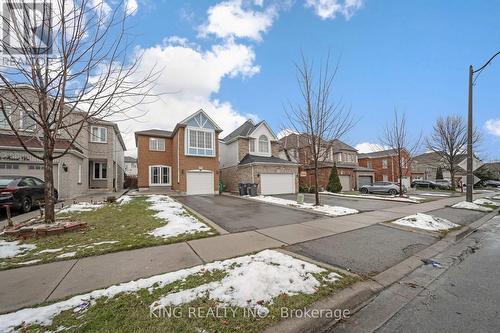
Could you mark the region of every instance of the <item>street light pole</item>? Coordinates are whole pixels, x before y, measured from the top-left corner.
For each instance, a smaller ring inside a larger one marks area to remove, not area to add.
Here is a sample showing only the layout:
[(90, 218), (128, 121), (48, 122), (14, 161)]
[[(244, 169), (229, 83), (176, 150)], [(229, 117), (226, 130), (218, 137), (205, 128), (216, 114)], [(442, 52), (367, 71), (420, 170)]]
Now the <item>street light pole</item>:
[(496, 56), (500, 55), (500, 51), (492, 56), (486, 63), (476, 70), (474, 70), (472, 65), (469, 66), (469, 81), (468, 104), (468, 122), (467, 145), (467, 175), (466, 202), (472, 202), (473, 198), (473, 187), (474, 183), (473, 166), (473, 96), (474, 74), (480, 72), (489, 65)]
[(466, 190), (466, 202), (473, 202), (473, 184), (474, 180), (473, 169), (473, 110), (473, 76), (474, 72), (472, 64), (469, 67), (469, 81), (468, 104), (468, 124), (467, 147), (467, 177), (466, 181), (467, 185)]

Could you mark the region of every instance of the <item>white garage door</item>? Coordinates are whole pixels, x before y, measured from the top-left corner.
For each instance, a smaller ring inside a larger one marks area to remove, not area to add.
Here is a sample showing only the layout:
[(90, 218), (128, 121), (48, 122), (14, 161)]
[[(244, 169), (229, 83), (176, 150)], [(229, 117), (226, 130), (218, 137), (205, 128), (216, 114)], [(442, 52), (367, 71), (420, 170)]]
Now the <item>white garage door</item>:
[(352, 190), (351, 181), (351, 177), (347, 175), (340, 175), (339, 178), (340, 178), (340, 182), (342, 186), (342, 191), (350, 191)]
[(260, 174), (261, 186), (261, 194), (266, 195), (274, 194), (278, 194), (295, 193), (295, 174), (292, 173), (288, 174)]
[(202, 171), (188, 171), (187, 174), (187, 192), (186, 190), (187, 195), (206, 194), (214, 194), (214, 177), (212, 172)]

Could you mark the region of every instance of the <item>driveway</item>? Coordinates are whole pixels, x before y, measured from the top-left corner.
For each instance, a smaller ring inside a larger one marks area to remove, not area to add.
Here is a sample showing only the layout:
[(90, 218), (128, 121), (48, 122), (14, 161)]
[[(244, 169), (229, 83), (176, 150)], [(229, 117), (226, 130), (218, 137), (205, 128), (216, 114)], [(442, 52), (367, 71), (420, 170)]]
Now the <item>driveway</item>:
[(222, 195), (217, 196), (195, 196), (175, 197), (178, 201), (198, 212), (229, 232), (239, 232), (266, 228), (290, 224), (296, 224), (326, 217), (323, 215), (277, 206), (255, 201)]
[[(336, 196), (328, 195), (320, 195), (321, 200), (322, 204), (334, 206), (340, 206), (355, 209), (361, 212), (365, 211), (369, 211), (378, 210), (402, 206), (410, 204), (396, 201), (389, 201), (370, 199), (353, 198)], [(296, 200), (297, 196), (296, 194), (287, 194), (285, 195), (274, 195), (277, 197), (293, 200)], [(314, 203), (314, 194), (304, 194), (305, 202)]]
[(374, 225), (365, 228), (305, 242), (290, 246), (286, 249), (305, 256), (323, 262), (360, 274), (370, 275), (374, 275), (387, 269), (434, 243), (438, 240), (432, 236), (404, 231), (380, 225)]

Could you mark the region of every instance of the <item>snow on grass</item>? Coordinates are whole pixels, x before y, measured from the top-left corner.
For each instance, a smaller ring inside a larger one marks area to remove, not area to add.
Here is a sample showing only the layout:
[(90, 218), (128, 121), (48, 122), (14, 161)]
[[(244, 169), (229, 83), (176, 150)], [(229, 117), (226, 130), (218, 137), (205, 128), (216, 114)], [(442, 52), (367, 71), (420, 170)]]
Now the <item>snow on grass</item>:
[(166, 195), (150, 195), (146, 201), (151, 204), (151, 209), (157, 211), (156, 217), (165, 221), (167, 225), (155, 229), (148, 234), (154, 235), (152, 236), (167, 238), (187, 234), (193, 234), (199, 232), (210, 231), (210, 228), (188, 213), (182, 205)]
[(64, 253), (57, 256), (57, 258), (67, 258), (74, 257), (76, 254), (76, 252), (66, 252), (68, 253)]
[(500, 200), (500, 195), (496, 195), (496, 196), (491, 197), (491, 199), (498, 200)]
[(124, 195), (122, 196), (115, 201), (120, 205), (124, 205), (129, 203), (129, 202), (134, 198), (128, 195)]
[(451, 206), (454, 208), (464, 209), (480, 211), (485, 212), (489, 212), (493, 211), (493, 209), (488, 207), (485, 207), (475, 203), (465, 202), (467, 201), (463, 201)]
[(94, 210), (103, 207), (103, 204), (99, 203), (80, 202), (80, 203), (73, 204), (58, 211), (59, 214), (71, 213), (80, 212), (86, 212)]
[(29, 265), (34, 264), (41, 261), (41, 259), (36, 259), (28, 261), (17, 263), (20, 265)]
[(449, 197), (453, 194), (449, 193), (439, 193), (427, 192), (425, 193), (419, 193), (419, 195), (427, 196), (442, 197)]
[(180, 304), (196, 298), (206, 296), (217, 301), (223, 305), (227, 304), (244, 307), (250, 307), (266, 311), (261, 303), (272, 302), (273, 298), (282, 294), (294, 295), (299, 293), (314, 294), (323, 283), (335, 282), (343, 277), (331, 271), (324, 279), (318, 278), (313, 274), (328, 272), (323, 268), (315, 265), (272, 250), (265, 250), (256, 254), (220, 261), (128, 282), (97, 290), (72, 297), (66, 300), (34, 308), (26, 308), (8, 314), (0, 315), (0, 332), (13, 332), (19, 324), (30, 325), (38, 324), (46, 326), (51, 324), (54, 317), (64, 311), (79, 309), (83, 305), (94, 305), (96, 299), (104, 297), (113, 297), (121, 292), (130, 293), (145, 289), (153, 290), (187, 278), (191, 275), (220, 270), (226, 271), (226, 276), (221, 280), (190, 289), (165, 295), (149, 306), (154, 309), (171, 304)]
[(105, 244), (112, 244), (119, 243), (119, 241), (100, 241), (102, 242), (98, 242), (92, 243), (92, 245), (97, 246)]
[(37, 253), (39, 254), (50, 253), (54, 253), (59, 252), (63, 250), (63, 248), (58, 248), (54, 249), (46, 249), (39, 252)]
[(420, 203), (423, 198), (420, 198), (415, 196), (403, 197), (387, 195), (388, 196), (382, 196), (366, 194), (361, 194), (363, 193), (357, 194), (335, 193), (326, 191), (322, 191), (321, 194), (322, 194), (345, 197), (359, 198), (368, 199), (374, 199), (392, 201), (406, 202), (415, 203)]
[(496, 202), (493, 201), (486, 198), (480, 198), (475, 200), (472, 202), (479, 205), (496, 206), (500, 206), (500, 203)]
[(354, 214), (360, 213), (357, 210), (339, 206), (328, 206), (330, 205), (314, 206), (313, 204), (307, 203), (299, 204), (295, 201), (276, 197), (268, 196), (257, 196), (255, 197), (250, 197), (251, 199), (280, 205), (291, 206), (306, 209), (310, 209), (314, 211), (326, 214), (332, 216), (338, 216)]
[(22, 244), (21, 245), (19, 241), (12, 241), (0, 240), (0, 258), (2, 259), (7, 258), (11, 258), (19, 255), (34, 249), (36, 248), (36, 245), (32, 244)]
[(391, 223), (421, 229), (435, 231), (447, 230), (453, 228), (460, 226), (445, 219), (421, 213), (417, 213), (416, 215), (411, 215), (397, 220)]

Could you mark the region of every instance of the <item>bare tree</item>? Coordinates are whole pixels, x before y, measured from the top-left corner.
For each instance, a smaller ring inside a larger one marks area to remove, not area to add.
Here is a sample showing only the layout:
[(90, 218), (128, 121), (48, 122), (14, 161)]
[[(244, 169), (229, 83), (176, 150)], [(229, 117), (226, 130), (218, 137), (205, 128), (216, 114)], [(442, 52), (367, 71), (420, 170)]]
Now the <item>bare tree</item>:
[(380, 139), (381, 144), (396, 152), (397, 165), (399, 184), (399, 196), (403, 196), (404, 194), (402, 181), (404, 176), (409, 174), (411, 168), (412, 158), (419, 148), (421, 140), (421, 134), (417, 139), (412, 138), (408, 130), (406, 120), (406, 116), (404, 113), (400, 114), (395, 108), (394, 113), (394, 119), (386, 125), (383, 135)]
[[(0, 43), (5, 56), (9, 57), (9, 66), (0, 66), (0, 109), (23, 149), (33, 157), (43, 161), (45, 186), (45, 222), (55, 221), (53, 162), (65, 155), (77, 144), (77, 139), (83, 131), (88, 131), (88, 123), (135, 116), (127, 115), (127, 112), (144, 103), (152, 94), (153, 84), (159, 74), (155, 70), (142, 73), (139, 66), (142, 56), (132, 48), (127, 19), (130, 14), (122, 1), (111, 7), (104, 1), (82, 0), (60, 0), (20, 1), (4, 0), (4, 30), (11, 38), (3, 38)], [(15, 110), (22, 110), (24, 115), (33, 125), (32, 132), (21, 131), (14, 121)], [(56, 151), (55, 146), (63, 137), (68, 144), (62, 151)], [(44, 151), (32, 149), (27, 141), (37, 141)], [(5, 19), (6, 12), (10, 16)]]
[(332, 100), (333, 88), (333, 83), (338, 70), (338, 64), (332, 69), (330, 65), (330, 57), (328, 56), (325, 64), (320, 66), (316, 74), (313, 62), (308, 62), (302, 52), (301, 57), (301, 63), (295, 65), (297, 73), (297, 81), (300, 91), (302, 101), (296, 105), (291, 105), (285, 110), (289, 127), (294, 131), (306, 137), (308, 141), (307, 150), (310, 163), (314, 169), (315, 183), (315, 205), (320, 205), (319, 190), (319, 168), (331, 152), (334, 139), (339, 139), (347, 133), (354, 126), (355, 122), (350, 110), (345, 108), (340, 102), (335, 102)]
[[(465, 154), (467, 142), (467, 125), (464, 119), (460, 116), (447, 116), (438, 118), (435, 124), (434, 123), (432, 134), (426, 138), (426, 147), (430, 150), (437, 154), (440, 158), (444, 168), (444, 169), (450, 171), (452, 191), (456, 189), (455, 177), (460, 159), (460, 155)], [(479, 136), (477, 132), (474, 132), (473, 140), (474, 144), (478, 142)]]

